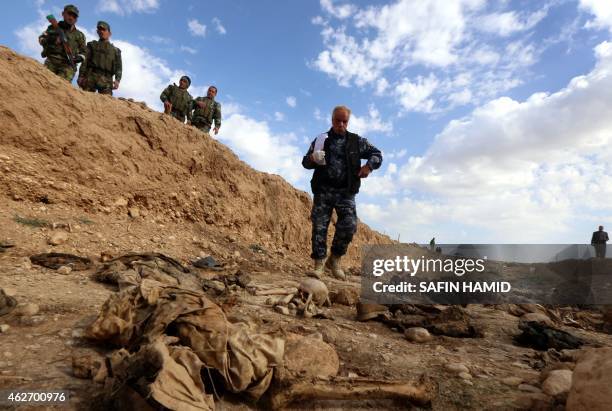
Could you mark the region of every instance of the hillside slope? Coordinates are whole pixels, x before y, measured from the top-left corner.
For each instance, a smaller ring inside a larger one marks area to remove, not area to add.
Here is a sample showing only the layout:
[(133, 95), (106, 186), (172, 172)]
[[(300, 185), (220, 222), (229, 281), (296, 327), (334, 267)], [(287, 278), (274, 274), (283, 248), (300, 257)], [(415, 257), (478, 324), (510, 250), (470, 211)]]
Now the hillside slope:
[[(72, 209), (103, 215), (126, 215), (129, 207), (138, 207), (145, 219), (161, 222), (193, 222), (204, 232), (232, 233), (237, 241), (259, 244), (270, 249), (280, 249), (294, 255), (308, 257), (311, 227), (309, 217), (311, 201), (307, 193), (297, 190), (279, 176), (256, 171), (238, 158), (229, 148), (192, 127), (184, 125), (170, 117), (146, 108), (143, 104), (84, 92), (70, 86), (34, 60), (20, 56), (6, 47), (0, 47), (0, 123), (0, 153), (15, 160), (0, 176), (0, 194), (5, 200), (14, 199), (36, 202), (43, 200)], [(360, 245), (391, 242), (388, 238), (361, 223), (348, 257), (353, 264), (358, 262)]]

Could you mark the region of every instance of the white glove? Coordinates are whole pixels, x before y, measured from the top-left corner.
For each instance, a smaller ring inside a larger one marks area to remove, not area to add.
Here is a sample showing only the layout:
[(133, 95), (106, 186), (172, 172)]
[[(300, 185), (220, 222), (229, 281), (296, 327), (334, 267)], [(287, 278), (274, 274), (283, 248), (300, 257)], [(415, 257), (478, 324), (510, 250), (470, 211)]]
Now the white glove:
[(317, 151), (313, 151), (312, 155), (314, 162), (320, 165), (324, 165), (326, 164), (325, 159), (325, 151), (321, 150)]

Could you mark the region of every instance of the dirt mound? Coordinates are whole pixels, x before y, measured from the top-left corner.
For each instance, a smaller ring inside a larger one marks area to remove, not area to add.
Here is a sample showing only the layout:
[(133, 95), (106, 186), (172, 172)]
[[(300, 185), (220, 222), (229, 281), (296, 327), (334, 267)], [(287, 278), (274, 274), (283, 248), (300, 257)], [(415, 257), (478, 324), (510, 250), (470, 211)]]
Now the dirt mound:
[[(67, 208), (110, 217), (114, 214), (124, 216), (129, 212), (134, 216), (163, 223), (188, 222), (196, 224), (203, 235), (210, 233), (234, 236), (231, 240), (254, 244), (308, 258), (311, 228), (309, 218), (311, 201), (307, 193), (297, 190), (279, 176), (256, 171), (239, 159), (229, 148), (199, 131), (151, 109), (140, 103), (87, 93), (72, 87), (34, 60), (20, 56), (6, 47), (0, 47), (0, 91), (3, 97), (0, 101), (0, 151), (5, 159), (12, 159), (9, 165), (1, 164), (0, 187), (1, 204), (23, 201), (59, 204)], [(358, 263), (361, 244), (388, 243), (390, 239), (361, 224), (347, 258), (352, 264)]]

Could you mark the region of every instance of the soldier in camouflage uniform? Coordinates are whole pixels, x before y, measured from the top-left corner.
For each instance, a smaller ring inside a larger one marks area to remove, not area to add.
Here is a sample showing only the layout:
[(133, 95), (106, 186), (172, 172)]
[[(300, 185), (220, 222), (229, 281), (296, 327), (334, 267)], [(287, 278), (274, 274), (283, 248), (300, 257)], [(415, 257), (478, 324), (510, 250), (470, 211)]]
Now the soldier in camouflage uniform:
[(187, 90), (191, 83), (191, 79), (187, 76), (180, 77), (179, 86), (175, 84), (170, 85), (161, 93), (160, 98), (164, 105), (164, 111), (184, 123), (187, 118), (187, 124), (191, 124), (193, 104), (193, 98), (187, 91)]
[[(39, 38), (39, 43), (43, 48), (42, 57), (46, 57), (44, 65), (54, 73), (70, 82), (74, 77), (76, 70), (67, 59), (65, 51), (62, 45), (58, 34), (51, 24)], [(86, 39), (84, 34), (77, 29), (75, 25), (79, 15), (79, 11), (77, 7), (73, 5), (65, 5), (62, 15), (63, 20), (58, 23), (61, 30), (65, 32), (70, 47), (72, 51), (75, 63), (83, 62), (85, 58)]]
[(110, 36), (112, 35), (109, 24), (100, 20), (97, 24), (98, 41), (92, 41), (87, 44), (86, 58), (84, 63), (80, 67), (78, 83), (84, 90), (93, 92), (97, 91), (101, 94), (107, 94), (112, 95), (112, 90), (118, 89), (122, 74), (122, 66), (121, 51), (109, 41)]
[(197, 97), (193, 102), (193, 109), (194, 109), (192, 121), (192, 125), (204, 132), (209, 133), (214, 120), (214, 135), (218, 134), (221, 124), (221, 104), (215, 101), (215, 97), (217, 94), (217, 88), (214, 86), (209, 86), (206, 97)]
[[(345, 276), (340, 266), (341, 257), (345, 254), (357, 228), (357, 219), (355, 197), (359, 190), (361, 178), (365, 178), (374, 170), (380, 168), (382, 161), (382, 153), (364, 138), (346, 130), (350, 116), (350, 108), (343, 106), (336, 106), (332, 113), (332, 126), (329, 131), (320, 135), (314, 140), (302, 161), (302, 165), (307, 169), (314, 169), (311, 185), (314, 196), (311, 214), (312, 228), (312, 257), (314, 261), (314, 271), (309, 274), (322, 277), (325, 268), (331, 269), (333, 276), (343, 280)], [(329, 223), (334, 209), (336, 210), (337, 218), (330, 256), (324, 264), (324, 260), (327, 254), (327, 235)], [(362, 166), (361, 159), (366, 159), (367, 163)]]

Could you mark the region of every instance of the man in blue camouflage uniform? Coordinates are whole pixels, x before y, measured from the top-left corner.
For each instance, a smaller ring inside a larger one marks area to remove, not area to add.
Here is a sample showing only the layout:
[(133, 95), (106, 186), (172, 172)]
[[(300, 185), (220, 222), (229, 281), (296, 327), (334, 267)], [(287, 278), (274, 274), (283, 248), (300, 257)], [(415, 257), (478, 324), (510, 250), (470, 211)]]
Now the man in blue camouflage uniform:
[[(346, 279), (340, 266), (341, 257), (345, 254), (357, 228), (357, 219), (355, 197), (359, 190), (361, 178), (365, 178), (374, 170), (380, 168), (382, 161), (382, 153), (364, 138), (347, 131), (351, 110), (344, 106), (336, 106), (332, 113), (332, 126), (329, 131), (320, 135), (314, 140), (302, 161), (302, 165), (307, 169), (314, 169), (311, 185), (314, 196), (311, 215), (312, 227), (312, 257), (314, 261), (314, 269), (311, 274), (317, 277), (322, 277), (325, 268), (330, 269), (335, 278)], [(336, 210), (337, 218), (330, 256), (325, 263), (327, 252), (327, 231), (334, 208)], [(366, 165), (361, 166), (361, 159), (367, 159)]]

